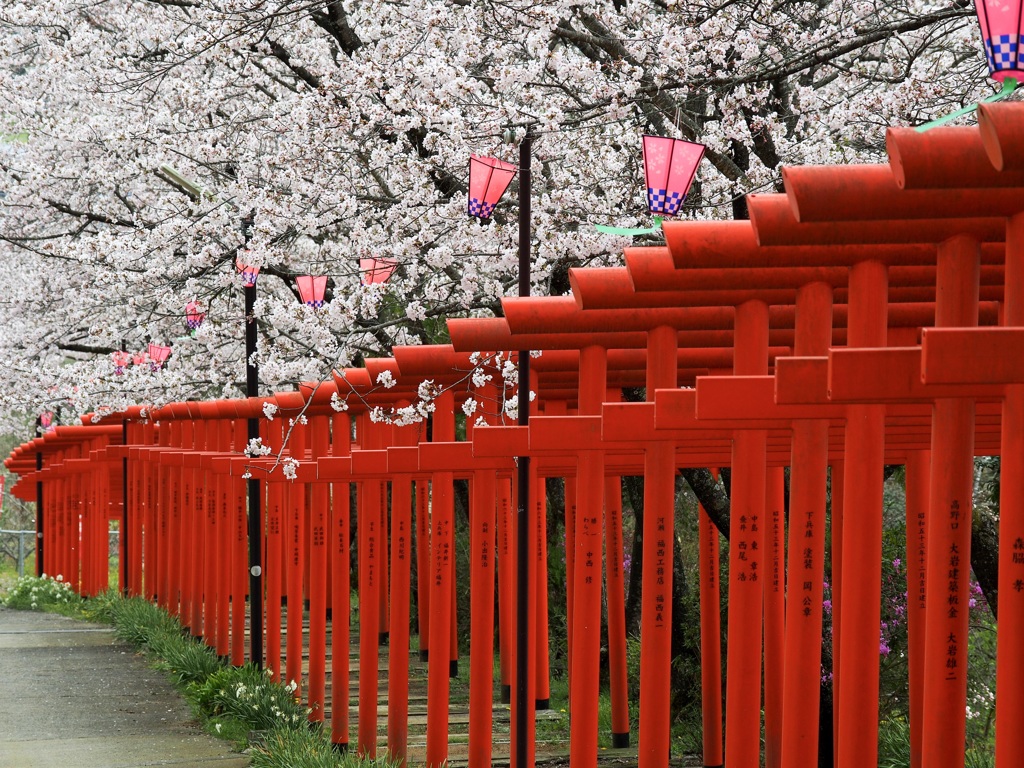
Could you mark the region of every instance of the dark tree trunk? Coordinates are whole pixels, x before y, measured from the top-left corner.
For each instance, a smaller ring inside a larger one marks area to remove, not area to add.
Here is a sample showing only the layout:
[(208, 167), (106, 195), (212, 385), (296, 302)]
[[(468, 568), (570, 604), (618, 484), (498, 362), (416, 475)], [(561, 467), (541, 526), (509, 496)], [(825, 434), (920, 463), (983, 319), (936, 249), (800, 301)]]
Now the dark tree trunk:
[(998, 586), (998, 520), (995, 515), (979, 508), (974, 511), (972, 519), (971, 544), (971, 566), (994, 616), (997, 617)]
[(724, 538), (729, 540), (729, 520), (730, 500), (727, 490), (715, 480), (709, 469), (699, 468), (684, 468), (679, 472), (690, 486), (698, 501), (703, 506), (709, 517)]
[(643, 537), (643, 512), (644, 478), (632, 476), (623, 478), (625, 498), (634, 515), (634, 532), (631, 550), (630, 573), (625, 608), (626, 635), (638, 636), (640, 623), (640, 608)]
[(699, 606), (699, 602), (686, 599), (690, 588), (686, 578), (679, 535), (673, 543), (672, 620), (671, 655), (673, 660), (671, 673), (672, 679), (672, 706), (673, 720), (681, 710), (699, 703), (701, 662), (699, 642), (693, 642), (694, 638), (687, 638), (687, 629), (700, 625), (699, 608), (694, 611), (688, 610), (688, 606)]

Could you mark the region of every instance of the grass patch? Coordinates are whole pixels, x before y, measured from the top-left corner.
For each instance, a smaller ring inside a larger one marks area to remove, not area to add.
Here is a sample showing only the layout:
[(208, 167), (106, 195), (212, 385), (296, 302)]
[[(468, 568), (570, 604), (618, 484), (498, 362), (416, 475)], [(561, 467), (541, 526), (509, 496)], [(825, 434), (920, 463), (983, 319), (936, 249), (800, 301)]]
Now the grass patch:
[[(28, 576), (17, 580), (1, 601), (10, 608), (60, 613), (75, 618), (111, 624), (116, 637), (147, 655), (155, 667), (166, 672), (187, 700), (195, 716), (210, 734), (232, 741), (239, 750), (252, 746), (253, 767), (319, 768), (390, 768), (399, 764), (385, 755), (374, 760), (336, 753), (323, 731), (307, 726), (307, 712), (294, 698), (295, 687), (273, 682), (268, 675), (249, 664), (236, 668), (221, 663), (214, 650), (185, 631), (177, 620), (161, 608), (141, 598), (124, 598), (114, 589), (91, 599), (80, 598), (62, 578)], [(261, 734), (258, 745), (248, 744), (253, 732)]]
[(326, 734), (320, 730), (297, 730), (285, 727), (278, 727), (269, 733), (264, 744), (256, 747), (252, 751), (252, 768), (294, 768), (298, 765), (307, 768), (398, 768), (400, 761), (395, 759), (389, 759), (385, 751), (374, 759), (359, 756), (353, 753), (340, 754), (335, 750)]

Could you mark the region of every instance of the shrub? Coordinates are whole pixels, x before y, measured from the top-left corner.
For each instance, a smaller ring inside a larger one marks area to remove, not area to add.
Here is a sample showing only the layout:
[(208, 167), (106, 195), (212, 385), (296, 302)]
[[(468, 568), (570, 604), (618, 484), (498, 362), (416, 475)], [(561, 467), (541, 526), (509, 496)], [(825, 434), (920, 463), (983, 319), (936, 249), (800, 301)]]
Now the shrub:
[(83, 602), (82, 598), (74, 592), (70, 584), (64, 581), (62, 576), (51, 578), (44, 574), (40, 577), (32, 576), (20, 577), (3, 601), (5, 605), (11, 608), (24, 610), (55, 611), (66, 611), (79, 608)]
[(273, 682), (267, 674), (258, 670), (251, 663), (240, 667), (222, 667), (201, 682), (193, 683), (188, 689), (203, 712), (212, 717), (221, 717), (234, 719), (244, 722), (251, 730), (270, 730), (278, 726), (296, 727), (305, 722), (307, 712), (294, 699), (295, 685), (283, 686)]

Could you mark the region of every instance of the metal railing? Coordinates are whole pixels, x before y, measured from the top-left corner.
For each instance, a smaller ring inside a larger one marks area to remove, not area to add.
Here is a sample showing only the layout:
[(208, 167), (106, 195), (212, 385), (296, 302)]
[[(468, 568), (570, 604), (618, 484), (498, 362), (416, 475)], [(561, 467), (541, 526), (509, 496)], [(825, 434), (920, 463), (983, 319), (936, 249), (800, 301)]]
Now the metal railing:
[[(14, 530), (0, 529), (0, 560), (10, 560), (16, 563), (18, 577), (25, 576), (25, 564), (36, 552), (36, 530)], [(119, 530), (113, 529), (108, 532), (109, 540), (109, 557), (112, 564), (117, 562), (119, 551)]]
[(35, 552), (36, 530), (6, 530), (0, 529), (0, 558), (14, 560), (17, 565), (18, 577), (25, 576), (25, 562)]

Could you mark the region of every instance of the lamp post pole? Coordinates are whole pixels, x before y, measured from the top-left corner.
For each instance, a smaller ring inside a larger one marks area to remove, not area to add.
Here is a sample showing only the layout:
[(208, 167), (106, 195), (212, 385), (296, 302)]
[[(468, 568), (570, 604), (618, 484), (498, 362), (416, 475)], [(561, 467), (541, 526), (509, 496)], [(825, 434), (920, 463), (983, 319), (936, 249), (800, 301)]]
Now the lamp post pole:
[[(259, 669), (263, 669), (263, 585), (261, 559), (263, 522), (260, 484), (258, 478), (250, 477), (247, 482), (248, 492), (249, 589), (250, 597), (250, 661)], [(247, 280), (244, 288), (245, 310), (246, 389), (247, 398), (258, 397), (258, 367), (255, 357), (257, 346), (257, 327), (254, 314), (256, 295), (256, 285), (254, 279), (250, 285)], [(246, 420), (248, 441), (259, 438), (259, 422), (257, 417), (251, 417)]]
[[(43, 486), (41, 475), (37, 474), (36, 493), (36, 575), (41, 577), (44, 572), (44, 519)], [(41, 473), (43, 467), (43, 454), (40, 449), (36, 454), (36, 473)], [(37, 435), (42, 435), (42, 417), (37, 417), (36, 428)]]
[[(516, 768), (525, 768), (529, 763), (526, 753), (527, 746), (528, 682), (529, 662), (528, 657), (528, 624), (530, 595), (527, 585), (529, 562), (528, 546), (530, 526), (529, 514), (530, 468), (530, 456), (519, 456), (517, 460), (518, 469), (517, 550), (517, 597), (516, 680), (517, 706), (515, 715), (516, 729)], [(529, 128), (520, 145), (519, 158), (519, 211), (518, 234), (519, 272), (519, 297), (530, 296), (531, 271), (531, 167), (532, 135)], [(518, 424), (526, 427), (529, 423), (530, 390), (529, 381), (530, 350), (518, 350)]]
[[(119, 559), (119, 565), (122, 595), (128, 597), (130, 593), (129, 588), (129, 556), (130, 552), (129, 519), (129, 481), (128, 458), (126, 454), (122, 458), (121, 466), (122, 474), (122, 511), (119, 535), (120, 554)], [(122, 419), (122, 445), (127, 447), (129, 443), (129, 428), (127, 419)]]

